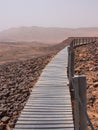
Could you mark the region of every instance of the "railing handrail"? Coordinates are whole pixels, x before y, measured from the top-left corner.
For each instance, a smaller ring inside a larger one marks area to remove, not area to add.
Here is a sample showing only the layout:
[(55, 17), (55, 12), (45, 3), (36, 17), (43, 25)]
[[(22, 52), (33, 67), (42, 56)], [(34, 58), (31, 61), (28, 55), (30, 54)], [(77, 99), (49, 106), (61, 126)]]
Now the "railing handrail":
[(80, 38), (76, 37), (78, 38), (72, 38), (72, 42), (70, 44), (71, 47), (75, 47), (88, 44), (93, 43), (95, 43), (97, 38), (98, 37), (78, 37)]
[[(76, 38), (72, 38), (71, 42), (68, 48), (68, 54), (69, 52), (68, 57), (68, 75), (69, 81), (70, 89), (73, 93), (73, 89), (75, 92), (75, 85), (73, 81), (74, 81), (74, 76), (75, 78), (74, 73), (74, 48), (78, 46), (84, 45), (92, 43), (95, 43), (96, 41), (96, 37), (74, 37)], [(83, 102), (81, 100), (79, 93), (75, 93), (76, 95), (75, 94), (76, 98), (76, 101), (77, 99), (79, 103), (82, 111), (84, 115), (84, 117), (87, 121), (88, 122), (90, 127), (91, 127), (92, 130), (94, 130), (94, 128), (92, 122), (91, 122), (89, 117), (87, 113), (86, 107), (85, 103), (86, 103), (86, 99), (85, 99), (84, 103), (85, 101), (84, 105)], [(79, 125), (78, 124), (78, 129), (76, 127), (76, 130), (78, 130), (79, 129)], [(80, 84), (78, 84), (78, 88), (77, 89), (79, 88)], [(86, 81), (87, 80), (83, 81), (86, 82)], [(85, 87), (86, 89), (86, 84)], [(86, 126), (85, 129), (86, 130)]]

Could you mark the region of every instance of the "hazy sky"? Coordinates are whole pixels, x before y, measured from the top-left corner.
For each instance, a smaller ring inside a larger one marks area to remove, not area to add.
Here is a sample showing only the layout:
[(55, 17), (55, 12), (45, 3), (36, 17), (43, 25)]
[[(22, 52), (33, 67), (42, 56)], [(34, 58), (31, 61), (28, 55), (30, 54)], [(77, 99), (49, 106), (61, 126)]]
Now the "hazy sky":
[(6, 29), (11, 27), (24, 26), (37, 26), (54, 27), (65, 27), (69, 28), (88, 27), (98, 27), (98, 0), (0, 0), (0, 30)]

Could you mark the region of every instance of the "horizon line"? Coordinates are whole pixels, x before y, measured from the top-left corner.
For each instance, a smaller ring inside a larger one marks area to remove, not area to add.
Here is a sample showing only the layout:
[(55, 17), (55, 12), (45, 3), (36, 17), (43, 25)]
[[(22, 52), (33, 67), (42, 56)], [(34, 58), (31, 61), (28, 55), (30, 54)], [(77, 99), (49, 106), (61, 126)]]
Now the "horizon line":
[(83, 26), (79, 27), (67, 27), (53, 26), (39, 26), (33, 25), (31, 26), (27, 25), (25, 26), (16, 26), (10, 27), (3, 29), (0, 30), (0, 32), (10, 30), (8, 29), (12, 29), (25, 28), (29, 28), (33, 27), (38, 28), (44, 28), (49, 29), (47, 28), (52, 28), (65, 29), (85, 29), (94, 28), (98, 28), (96, 25), (96, 27), (94, 26), (90, 26), (86, 27), (88, 26), (82, 27)]

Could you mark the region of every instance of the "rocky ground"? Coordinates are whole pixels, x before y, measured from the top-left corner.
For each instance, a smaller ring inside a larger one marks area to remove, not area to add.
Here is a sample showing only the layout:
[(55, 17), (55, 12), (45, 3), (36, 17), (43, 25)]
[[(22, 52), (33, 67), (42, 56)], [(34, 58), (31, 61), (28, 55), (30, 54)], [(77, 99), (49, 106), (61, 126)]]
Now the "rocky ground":
[(31, 90), (36, 82), (42, 71), (42, 70), (45, 66), (51, 59), (53, 55), (44, 55), (46, 56), (37, 57), (39, 58), (34, 58), (29, 60), (17, 62), (15, 63), (11, 63), (3, 65), (0, 66), (0, 130), (4, 130), (8, 129), (8, 130), (14, 127), (15, 123), (16, 122), (18, 117), (26, 102), (30, 94)]
[(27, 42), (29, 43), (25, 42), (16, 42), (18, 43), (12, 42), (0, 42), (0, 64), (3, 64), (9, 62), (22, 61), (20, 60), (31, 59), (33, 57), (38, 57), (38, 56), (46, 54), (51, 52), (54, 45), (55, 47), (55, 44), (46, 44), (35, 42)]
[[(26, 45), (20, 46), (19, 44), (7, 43), (1, 44), (0, 47), (2, 47), (2, 49), (0, 49), (0, 130), (12, 130), (14, 127), (17, 120), (29, 97), (31, 90), (35, 84), (39, 77), (43, 69), (46, 65), (58, 51), (65, 47), (66, 45), (65, 41), (61, 43), (61, 44), (49, 46), (41, 46), (31, 47), (31, 43), (30, 42), (30, 46)], [(5, 47), (6, 45), (6, 49)]]
[(98, 42), (94, 43), (92, 43), (88, 45), (85, 45), (78, 47), (75, 48), (75, 73), (78, 74), (83, 75), (81, 74), (86, 75), (87, 81), (87, 110), (90, 118), (95, 128), (95, 130), (98, 130)]

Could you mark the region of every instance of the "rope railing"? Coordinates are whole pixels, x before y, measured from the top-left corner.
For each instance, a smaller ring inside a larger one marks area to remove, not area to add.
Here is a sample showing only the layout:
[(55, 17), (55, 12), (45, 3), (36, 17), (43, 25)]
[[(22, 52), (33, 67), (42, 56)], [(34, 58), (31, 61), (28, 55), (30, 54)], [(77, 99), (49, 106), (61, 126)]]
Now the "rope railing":
[(87, 126), (88, 124), (91, 128), (91, 130), (95, 130), (94, 129), (92, 122), (91, 122), (89, 117), (87, 113), (86, 102), (86, 77), (82, 75), (81, 76), (77, 75), (77, 77), (74, 72), (74, 48), (78, 46), (84, 45), (92, 43), (95, 43), (96, 42), (96, 38), (94, 37), (89, 38), (87, 37), (83, 38), (77, 37), (79, 38), (73, 38), (73, 39), (70, 44), (68, 48), (68, 66), (67, 70), (68, 72), (69, 84), (72, 97), (75, 100), (74, 105), (74, 118), (75, 130), (87, 130)]

